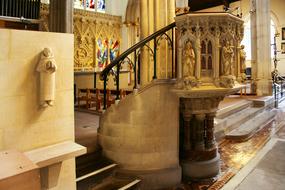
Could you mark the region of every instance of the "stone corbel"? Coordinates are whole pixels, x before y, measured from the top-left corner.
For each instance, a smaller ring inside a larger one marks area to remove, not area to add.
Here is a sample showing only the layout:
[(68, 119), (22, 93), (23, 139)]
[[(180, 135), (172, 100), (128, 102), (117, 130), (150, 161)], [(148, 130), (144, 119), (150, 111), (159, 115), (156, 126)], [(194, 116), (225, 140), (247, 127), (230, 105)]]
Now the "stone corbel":
[(41, 189), (50, 189), (57, 186), (61, 170), (62, 162), (66, 160), (74, 158), (84, 154), (87, 152), (86, 148), (71, 141), (67, 141), (65, 142), (56, 144), (36, 149), (29, 151), (24, 153), (30, 160), (40, 168), (41, 185)]

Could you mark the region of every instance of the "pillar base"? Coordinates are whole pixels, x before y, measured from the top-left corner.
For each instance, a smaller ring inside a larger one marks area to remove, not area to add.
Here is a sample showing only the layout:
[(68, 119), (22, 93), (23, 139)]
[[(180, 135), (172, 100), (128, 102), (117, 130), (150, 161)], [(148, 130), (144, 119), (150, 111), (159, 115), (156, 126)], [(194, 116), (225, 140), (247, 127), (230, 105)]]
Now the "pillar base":
[(197, 179), (203, 179), (210, 178), (214, 177), (218, 175), (220, 171), (220, 156), (218, 153), (217, 156), (214, 158), (210, 160), (204, 161), (191, 161), (185, 160), (181, 161), (181, 164), (183, 176), (184, 179), (192, 179), (190, 180)]
[(257, 80), (256, 83), (256, 90), (257, 96), (271, 96), (272, 94), (272, 80), (267, 80), (263, 79), (261, 80)]

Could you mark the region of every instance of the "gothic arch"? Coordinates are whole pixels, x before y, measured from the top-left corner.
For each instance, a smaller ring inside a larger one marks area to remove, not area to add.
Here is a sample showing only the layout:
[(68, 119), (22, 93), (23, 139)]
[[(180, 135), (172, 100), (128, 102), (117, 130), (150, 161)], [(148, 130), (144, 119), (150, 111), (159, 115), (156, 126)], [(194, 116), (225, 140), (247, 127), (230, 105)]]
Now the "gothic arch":
[(272, 20), (275, 26), (275, 27), (276, 32), (278, 28), (281, 28), (280, 22), (278, 17), (275, 12), (271, 10), (270, 13), (271, 20)]
[(128, 2), (126, 11), (125, 16), (125, 20), (124, 24), (127, 26), (128, 40), (128, 47), (130, 47), (139, 41), (139, 37), (140, 17), (140, 0), (129, 0)]

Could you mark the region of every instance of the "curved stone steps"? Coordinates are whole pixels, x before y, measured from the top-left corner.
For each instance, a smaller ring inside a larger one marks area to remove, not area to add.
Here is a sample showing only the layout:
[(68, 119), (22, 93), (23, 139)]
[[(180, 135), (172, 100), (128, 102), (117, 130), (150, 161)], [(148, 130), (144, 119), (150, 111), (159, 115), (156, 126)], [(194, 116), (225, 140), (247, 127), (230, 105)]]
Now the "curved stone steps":
[[(172, 131), (168, 130), (161, 130), (155, 127), (155, 124), (148, 124), (148, 128), (149, 129), (145, 130), (145, 125), (136, 123), (135, 125), (128, 123), (117, 123), (119, 122), (113, 123), (109, 122), (105, 122), (103, 126), (105, 125), (110, 126), (107, 128), (101, 127), (99, 132), (100, 134), (104, 134), (104, 136), (119, 137), (121, 137), (125, 135), (126, 138), (129, 138), (135, 134), (133, 133), (137, 133), (139, 137), (148, 138), (154, 138), (158, 136), (168, 136), (172, 135)], [(127, 131), (129, 133), (124, 133)]]
[[(173, 154), (177, 154), (176, 150), (171, 151), (169, 150), (165, 150), (165, 152), (158, 152), (154, 150), (149, 150), (146, 148), (142, 147), (142, 152), (138, 152), (138, 151), (135, 152), (130, 149), (127, 153), (125, 148), (125, 151), (113, 150), (105, 150), (104, 153), (107, 157), (111, 159), (114, 158), (116, 159), (116, 163), (119, 165), (120, 169), (140, 171), (145, 171), (141, 168), (147, 168), (144, 170), (149, 170), (160, 169), (178, 166), (177, 164), (178, 160), (178, 158), (173, 157)], [(159, 158), (163, 157), (163, 159)]]
[(141, 180), (137, 179), (132, 180), (130, 179), (119, 179), (112, 176), (109, 177), (105, 179), (99, 184), (89, 190), (128, 190), (135, 189), (139, 184)]
[(239, 111), (239, 112), (232, 114), (224, 119), (215, 119), (215, 134), (217, 139), (220, 139), (224, 137), (226, 133), (228, 133), (254, 117), (263, 111), (264, 111), (265, 108), (263, 107), (255, 108), (257, 107), (248, 107), (244, 109)]
[(237, 128), (226, 134), (226, 138), (231, 140), (242, 141), (246, 141), (258, 131), (268, 124), (269, 122), (273, 121), (275, 117), (275, 113), (271, 111), (264, 111), (264, 112), (255, 117), (248, 121), (243, 124)]
[(252, 105), (252, 102), (247, 100), (243, 100), (239, 101), (233, 105), (228, 106), (218, 110), (216, 116), (217, 119), (223, 119), (233, 114), (243, 110), (247, 108)]

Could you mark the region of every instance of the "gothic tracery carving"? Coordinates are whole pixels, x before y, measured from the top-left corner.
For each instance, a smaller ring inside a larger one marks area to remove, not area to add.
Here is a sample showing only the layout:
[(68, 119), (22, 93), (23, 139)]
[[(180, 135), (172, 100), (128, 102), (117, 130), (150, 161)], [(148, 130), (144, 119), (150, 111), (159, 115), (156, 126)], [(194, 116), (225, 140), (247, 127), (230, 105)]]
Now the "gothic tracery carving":
[[(239, 18), (226, 13), (220, 14), (202, 14), (197, 17), (197, 14), (192, 16), (191, 14), (182, 16), (177, 20), (176, 24), (178, 28), (179, 37), (181, 42), (181, 49), (185, 42), (189, 39), (195, 43), (194, 50), (196, 54), (196, 64), (194, 80), (188, 81), (187, 84), (196, 85), (204, 81), (209, 81), (214, 83), (214, 85), (228, 88), (233, 86), (236, 82), (236, 78), (241, 76), (240, 62), (242, 61), (239, 57), (239, 49), (241, 41), (243, 37), (243, 21)], [(184, 65), (182, 65), (183, 74), (182, 72), (181, 75), (183, 77), (184, 85), (179, 85), (186, 87), (185, 80)], [(182, 64), (184, 64), (187, 59), (183, 56)]]

